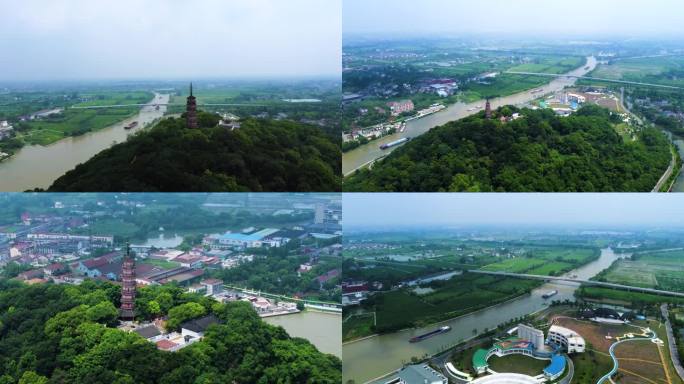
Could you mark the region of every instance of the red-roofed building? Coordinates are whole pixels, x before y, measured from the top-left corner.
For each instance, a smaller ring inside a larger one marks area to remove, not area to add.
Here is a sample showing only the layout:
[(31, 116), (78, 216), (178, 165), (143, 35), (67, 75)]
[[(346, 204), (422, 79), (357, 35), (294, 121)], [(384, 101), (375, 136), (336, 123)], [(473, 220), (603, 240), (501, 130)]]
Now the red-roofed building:
[(45, 276), (54, 276), (66, 271), (67, 269), (65, 265), (61, 263), (53, 263), (43, 268), (43, 272)]
[(324, 274), (317, 277), (316, 279), (320, 284), (321, 286), (336, 277), (340, 275), (340, 270), (338, 269), (334, 269), (329, 271)]
[(43, 275), (43, 270), (41, 269), (33, 269), (18, 274), (16, 278), (22, 280), (26, 281), (29, 280), (42, 277)]
[(178, 347), (178, 344), (175, 343), (171, 341), (164, 339), (157, 341), (156, 344), (157, 348), (160, 350), (170, 351)]

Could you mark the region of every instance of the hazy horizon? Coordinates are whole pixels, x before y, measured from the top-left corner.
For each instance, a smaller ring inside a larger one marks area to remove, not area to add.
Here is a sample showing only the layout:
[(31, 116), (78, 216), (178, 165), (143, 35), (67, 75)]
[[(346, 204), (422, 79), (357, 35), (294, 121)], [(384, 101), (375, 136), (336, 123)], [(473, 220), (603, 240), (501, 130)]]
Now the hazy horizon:
[(198, 2), (151, 0), (125, 0), (109, 3), (75, 0), (52, 1), (34, 0), (15, 2), (0, 0), (1, 17), (0, 34), (5, 37), (0, 42), (0, 81), (10, 82), (152, 80), (207, 79), (293, 79), (332, 78), (341, 74), (341, 0), (321, 2), (314, 0), (289, 0), (285, 2), (274, 0), (205, 0)]
[(557, 227), (583, 226), (604, 227), (669, 227), (684, 228), (684, 195), (674, 194), (618, 193), (463, 193), (352, 193), (343, 195), (344, 225), (345, 231), (373, 227), (383, 228), (417, 226), (497, 226), (516, 225), (530, 227), (547, 225)]
[(507, 0), (422, 0), (419, 6), (411, 0), (375, 0), (370, 2), (362, 0), (343, 0), (343, 36), (395, 37), (453, 35), (524, 36), (546, 37), (552, 39), (591, 37), (601, 39), (621, 36), (651, 38), (667, 38), (684, 37), (684, 3), (674, 0), (627, 1), (621, 0), (603, 0), (599, 1), (577, 0), (571, 3), (531, 0), (518, 0), (514, 2)]

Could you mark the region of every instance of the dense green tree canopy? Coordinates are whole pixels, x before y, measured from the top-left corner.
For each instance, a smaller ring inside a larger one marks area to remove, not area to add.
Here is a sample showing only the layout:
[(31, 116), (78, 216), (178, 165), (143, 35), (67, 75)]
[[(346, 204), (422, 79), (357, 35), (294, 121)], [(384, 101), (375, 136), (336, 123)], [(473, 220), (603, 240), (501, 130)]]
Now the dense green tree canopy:
[[(344, 190), (349, 191), (616, 191), (650, 191), (668, 166), (671, 156), (667, 137), (655, 129), (647, 128), (640, 132), (636, 141), (624, 142), (613, 127), (617, 116), (611, 116), (607, 109), (589, 106), (581, 109), (571, 117), (558, 117), (550, 110), (521, 110), (523, 118), (503, 123), (496, 119), (486, 120), (483, 113), (438, 127), (395, 150), (385, 159), (375, 164), (372, 170), (362, 170), (344, 181)], [(509, 112), (519, 111), (510, 106), (505, 108)], [(494, 116), (500, 117), (501, 109)]]
[(341, 151), (336, 140), (316, 127), (288, 121), (245, 119), (240, 128), (233, 131), (216, 126), (214, 115), (199, 112), (198, 118), (200, 129), (186, 129), (184, 119), (169, 118), (161, 121), (155, 127), (138, 133), (125, 142), (111, 147), (57, 179), (49, 189), (53, 191), (283, 191), (340, 191)]
[(210, 311), (224, 323), (209, 327), (203, 340), (175, 352), (159, 351), (154, 344), (135, 334), (107, 326), (111, 319), (111, 309), (117, 304), (109, 297), (118, 290), (113, 284), (86, 282), (79, 286), (44, 284), (27, 286), (14, 281), (0, 280), (0, 383), (15, 384), (87, 384), (142, 384), (295, 383), (339, 383), (341, 379), (341, 361), (333, 356), (320, 353), (306, 340), (289, 337), (284, 329), (263, 323), (248, 302), (238, 302), (223, 304), (184, 293), (174, 286), (142, 289), (143, 300), (137, 303), (156, 301), (164, 315), (176, 308), (189, 309), (201, 312)]

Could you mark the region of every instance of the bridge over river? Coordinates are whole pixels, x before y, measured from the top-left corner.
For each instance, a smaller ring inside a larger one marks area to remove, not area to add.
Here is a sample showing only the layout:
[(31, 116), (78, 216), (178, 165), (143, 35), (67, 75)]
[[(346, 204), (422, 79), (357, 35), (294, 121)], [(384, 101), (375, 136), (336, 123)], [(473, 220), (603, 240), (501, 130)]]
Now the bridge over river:
[(561, 74), (543, 73), (535, 72), (513, 71), (505, 71), (505, 73), (510, 74), (524, 75), (539, 76), (559, 78), (564, 78), (583, 79), (624, 84), (644, 86), (665, 88), (672, 89), (677, 89), (681, 90), (684, 89), (681, 87), (658, 84), (629, 81), (594, 77), (581, 75), (567, 74)]
[(476, 273), (494, 275), (511, 277), (542, 280), (547, 281), (562, 281), (578, 283), (590, 285), (610, 288), (630, 291), (634, 291), (646, 293), (680, 297), (684, 297), (684, 293), (668, 291), (650, 288), (637, 287), (619, 284), (582, 279), (559, 276), (536, 275), (516, 273), (478, 270), (470, 270), (471, 273)]

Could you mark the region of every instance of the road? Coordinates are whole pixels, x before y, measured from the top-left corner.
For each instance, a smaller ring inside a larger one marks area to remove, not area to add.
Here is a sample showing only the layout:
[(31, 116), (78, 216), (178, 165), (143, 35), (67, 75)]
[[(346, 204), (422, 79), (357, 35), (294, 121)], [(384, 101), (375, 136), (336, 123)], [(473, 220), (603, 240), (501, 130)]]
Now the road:
[(652, 190), (651, 192), (659, 192), (661, 189), (663, 185), (669, 178), (672, 175), (676, 161), (676, 157), (675, 153), (672, 151), (672, 156), (671, 161), (668, 167)]
[(673, 332), (671, 324), (669, 319), (669, 315), (668, 311), (667, 304), (661, 304), (661, 313), (665, 320), (666, 330), (671, 359), (674, 367), (677, 373), (682, 380), (684, 380), (684, 368), (682, 367)]
[(500, 272), (477, 270), (471, 270), (468, 272), (475, 273), (513, 277), (535, 279), (549, 281), (564, 281), (584, 284), (632, 291), (671, 296), (684, 297), (684, 293), (661, 290), (650, 288), (635, 287), (626, 285), (580, 279), (557, 276), (535, 275), (504, 272)]
[(592, 80), (617, 83), (633, 85), (639, 85), (652, 87), (656, 87), (681, 90), (684, 88), (680, 87), (659, 84), (636, 82), (623, 80), (619, 80), (579, 75), (558, 74), (542, 73), (534, 72), (512, 71), (506, 71), (505, 73), (509, 74), (528, 75), (537, 76), (554, 77), (558, 78), (560, 77)]
[(249, 294), (285, 300), (293, 302), (301, 302), (307, 304), (326, 306), (337, 309), (341, 309), (342, 307), (341, 303), (319, 301), (315, 300), (309, 300), (290, 297), (284, 295), (276, 294), (254, 290), (246, 288), (238, 287), (225, 284), (224, 287), (231, 290), (234, 290)]

